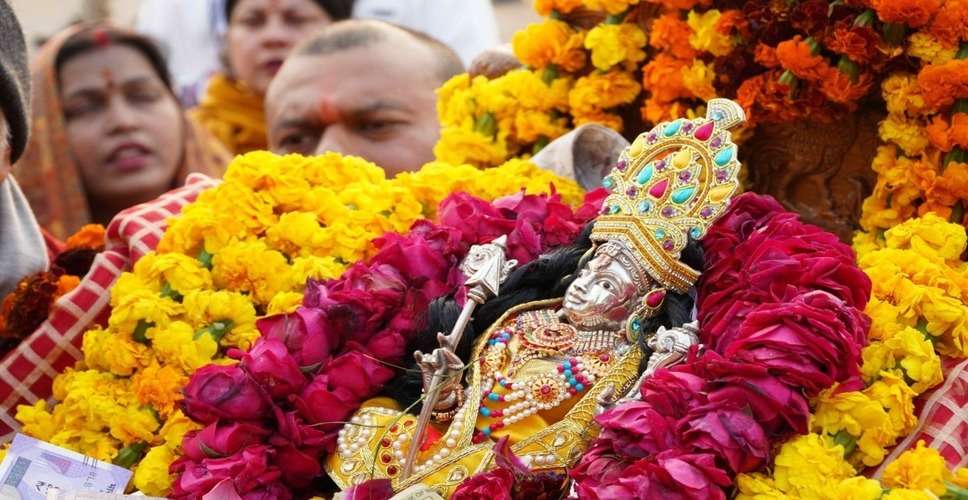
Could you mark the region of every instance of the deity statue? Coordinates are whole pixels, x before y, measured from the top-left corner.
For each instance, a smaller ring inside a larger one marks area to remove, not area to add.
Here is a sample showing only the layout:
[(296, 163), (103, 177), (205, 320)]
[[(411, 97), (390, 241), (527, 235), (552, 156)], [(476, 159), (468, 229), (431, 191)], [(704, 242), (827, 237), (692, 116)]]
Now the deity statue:
[[(534, 470), (563, 471), (574, 465), (598, 431), (593, 417), (603, 408), (621, 401), (654, 371), (679, 361), (698, 340), (693, 320), (694, 302), (690, 292), (701, 274), (702, 258), (698, 241), (723, 213), (739, 187), (737, 149), (728, 130), (746, 120), (741, 107), (726, 99), (710, 100), (705, 117), (664, 122), (638, 137), (622, 154), (603, 183), (610, 192), (598, 217), (576, 242), (512, 271), (513, 262), (503, 262), (502, 240), (472, 253), (462, 269), (469, 277), (468, 302), (480, 304), (470, 320), (473, 303), (458, 317), (455, 299), (433, 305), (429, 312), (430, 333), (454, 329), (452, 335), (437, 334), (440, 346), (427, 355), (418, 352), (412, 369), (384, 391), (390, 396), (368, 401), (339, 433), (338, 448), (327, 460), (326, 470), (341, 489), (375, 478), (389, 478), (395, 492), (421, 483), (447, 498), (464, 479), (495, 466), (494, 443), (507, 436), (512, 451)], [(414, 414), (421, 384), (427, 396), (424, 423)], [(429, 332), (422, 341), (435, 339)]]

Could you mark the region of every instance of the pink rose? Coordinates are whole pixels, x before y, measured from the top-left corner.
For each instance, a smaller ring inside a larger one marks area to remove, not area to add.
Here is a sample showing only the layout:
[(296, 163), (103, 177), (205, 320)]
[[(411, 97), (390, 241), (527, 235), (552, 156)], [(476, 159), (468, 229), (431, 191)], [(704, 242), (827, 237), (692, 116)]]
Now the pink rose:
[(726, 498), (723, 488), (731, 483), (727, 474), (716, 467), (714, 457), (708, 454), (689, 454), (679, 449), (671, 449), (652, 457), (640, 460), (624, 470), (621, 476), (612, 483), (600, 488), (599, 494), (589, 498), (625, 498), (656, 499), (717, 500)]
[(645, 379), (640, 387), (640, 398), (661, 415), (678, 419), (696, 405), (705, 403), (705, 399), (699, 396), (705, 385), (705, 380), (698, 376), (673, 367), (672, 369), (659, 369), (652, 376)]
[(257, 425), (241, 422), (216, 422), (209, 425), (202, 430), (186, 434), (182, 444), (183, 454), (190, 459), (197, 461), (213, 458), (222, 458), (236, 453), (243, 448), (262, 443), (265, 438), (269, 435), (269, 431)]
[(315, 478), (323, 472), (320, 464), (319, 449), (299, 449), (290, 444), (282, 446), (276, 447), (273, 464), (279, 467), (282, 473), (282, 480), (288, 487), (299, 489), (309, 486)]
[[(755, 470), (765, 463), (769, 455), (770, 443), (759, 423), (745, 411), (712, 406), (695, 408), (687, 417), (683, 419), (677, 432), (682, 438), (686, 446), (692, 449), (707, 451), (724, 460), (734, 473), (749, 472)], [(736, 402), (736, 407), (741, 406), (742, 402)]]
[(272, 485), (281, 477), (281, 471), (270, 463), (272, 449), (263, 445), (252, 445), (231, 456), (219, 458), (194, 461), (187, 457), (183, 457), (172, 464), (171, 469), (178, 477), (172, 486), (171, 497), (176, 499), (187, 498), (199, 498), (224, 480), (230, 480), (236, 492), (241, 495)]
[(514, 485), (514, 475), (509, 469), (497, 468), (488, 472), (477, 474), (462, 482), (453, 493), (451, 497), (452, 500), (511, 500), (511, 492)]
[(575, 211), (575, 219), (583, 224), (596, 218), (600, 213), (604, 201), (610, 193), (605, 188), (598, 188), (586, 193), (582, 205)]
[(676, 444), (676, 437), (674, 431), (675, 421), (663, 416), (653, 409), (650, 404), (640, 401), (631, 401), (619, 405), (599, 415), (595, 420), (603, 427), (600, 439), (610, 441), (615, 451), (631, 458), (639, 458), (657, 453)]
[(323, 446), (328, 439), (327, 435), (316, 427), (308, 425), (303, 420), (296, 411), (285, 412), (276, 406), (275, 413), (278, 436), (297, 447), (304, 448), (318, 448)]
[(507, 234), (514, 228), (516, 222), (500, 209), (485, 201), (471, 196), (465, 193), (455, 193), (442, 201), (439, 206), (438, 213), (438, 220), (440, 225), (458, 228), (462, 235), (462, 241), (469, 245), (484, 241), (490, 241), (502, 235)]
[(579, 498), (599, 498), (595, 492), (601, 487), (611, 483), (618, 478), (629, 464), (624, 457), (616, 453), (609, 441), (595, 440), (580, 458), (578, 463), (568, 474), (574, 479), (579, 493)]
[(389, 500), (394, 494), (390, 480), (386, 479), (372, 479), (354, 486), (343, 492), (344, 500)]
[(182, 403), (185, 413), (197, 422), (208, 424), (220, 419), (235, 421), (256, 421), (267, 415), (270, 409), (269, 397), (250, 376), (237, 366), (208, 365), (195, 372), (184, 389), (184, 399)]
[(322, 313), (317, 309), (305, 307), (301, 307), (291, 314), (274, 316), (261, 319), (257, 321), (257, 326), (264, 337), (278, 340), (284, 343), (289, 354), (294, 358), (301, 369), (311, 371), (330, 358), (339, 341), (331, 332), (323, 327), (323, 320)]
[(289, 488), (277, 481), (253, 490), (241, 495), (241, 500), (289, 500), (292, 498), (292, 494)]
[(264, 387), (273, 399), (278, 400), (283, 399), (292, 394), (300, 391), (308, 382), (297, 362), (289, 353), (284, 343), (279, 340), (268, 338), (259, 338), (250, 351), (243, 356), (240, 365), (250, 376)]

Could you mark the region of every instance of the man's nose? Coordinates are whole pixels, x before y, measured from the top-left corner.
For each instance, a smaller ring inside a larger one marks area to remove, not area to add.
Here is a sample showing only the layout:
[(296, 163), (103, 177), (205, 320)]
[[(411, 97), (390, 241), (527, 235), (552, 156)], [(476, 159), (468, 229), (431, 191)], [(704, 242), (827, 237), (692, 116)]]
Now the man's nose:
[(335, 127), (328, 127), (324, 132), (316, 148), (315, 155), (321, 155), (328, 152), (336, 152), (344, 155), (353, 153), (347, 142), (341, 135), (338, 130), (334, 130)]

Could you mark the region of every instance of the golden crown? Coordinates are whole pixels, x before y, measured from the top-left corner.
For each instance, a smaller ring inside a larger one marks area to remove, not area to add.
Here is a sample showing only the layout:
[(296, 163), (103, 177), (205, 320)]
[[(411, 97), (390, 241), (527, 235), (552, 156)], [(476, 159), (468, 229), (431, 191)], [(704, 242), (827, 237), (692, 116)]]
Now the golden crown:
[(690, 239), (699, 240), (727, 208), (730, 200), (739, 188), (740, 163), (737, 158), (737, 147), (732, 141), (729, 129), (745, 122), (745, 114), (738, 104), (730, 100), (717, 98), (708, 101), (706, 118), (687, 119), (683, 118), (658, 124), (650, 131), (642, 134), (623, 152), (614, 168), (602, 183), (610, 192), (594, 225), (591, 237), (596, 242), (618, 241), (624, 244), (648, 274), (668, 288), (684, 294), (696, 282), (700, 273), (680, 261), (681, 252)]

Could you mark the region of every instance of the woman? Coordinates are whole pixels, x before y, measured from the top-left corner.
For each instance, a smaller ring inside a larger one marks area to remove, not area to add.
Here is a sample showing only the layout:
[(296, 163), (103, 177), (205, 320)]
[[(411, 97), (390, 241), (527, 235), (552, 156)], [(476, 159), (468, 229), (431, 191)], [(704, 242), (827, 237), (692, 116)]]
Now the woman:
[(201, 104), (192, 111), (192, 116), (201, 123), (233, 153), (238, 154), (267, 148), (266, 127), (263, 106), (263, 100), (266, 89), (292, 48), (315, 31), (333, 22), (350, 18), (353, 0), (230, 0), (225, 3), (228, 26), (225, 38), (224, 73), (214, 75), (210, 80)]
[(41, 225), (61, 240), (91, 222), (106, 224), (122, 209), (153, 199), (182, 184), (187, 174), (194, 172), (220, 177), (228, 162), (228, 155), (218, 143), (185, 117), (171, 89), (169, 75), (159, 49), (147, 39), (124, 30), (104, 25), (73, 27), (57, 35), (42, 48), (32, 67), (34, 91), (32, 137), (18, 166), (20, 182)]

